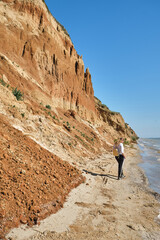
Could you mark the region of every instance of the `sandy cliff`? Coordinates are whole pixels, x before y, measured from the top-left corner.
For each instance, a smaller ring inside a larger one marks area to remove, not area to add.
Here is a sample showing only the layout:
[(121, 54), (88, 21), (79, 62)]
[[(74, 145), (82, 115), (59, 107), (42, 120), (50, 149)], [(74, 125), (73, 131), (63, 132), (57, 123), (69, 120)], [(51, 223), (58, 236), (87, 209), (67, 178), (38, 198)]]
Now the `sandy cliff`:
[(1, 1), (0, 6), (1, 15), (0, 24), (0, 28), (1, 34), (0, 43), (1, 73), (5, 74), (9, 80), (10, 84), (15, 85), (25, 92), (26, 97), (31, 97), (36, 101), (43, 102), (47, 102), (52, 106), (56, 107), (58, 106), (65, 109), (72, 109), (79, 113), (79, 115), (88, 118), (95, 118), (94, 93), (91, 80), (91, 76), (88, 69), (84, 70), (84, 64), (82, 58), (78, 55), (68, 34), (64, 28), (56, 21), (48, 11), (44, 2), (40, 0), (38, 1)]
[[(1, 36), (0, 41), (0, 70), (1, 78), (7, 81), (7, 83), (12, 87), (16, 87), (24, 93), (25, 99), (40, 104), (47, 104), (54, 108), (68, 109), (73, 110), (78, 113), (79, 116), (94, 123), (99, 123), (99, 125), (107, 123), (116, 130), (129, 137), (132, 137), (129, 132), (124, 128), (127, 128), (122, 117), (110, 111), (109, 115), (104, 107), (103, 109), (101, 104), (95, 104), (94, 91), (92, 86), (91, 75), (88, 68), (85, 71), (83, 59), (77, 54), (69, 35), (65, 29), (50, 13), (44, 1), (40, 0), (34, 1), (20, 0), (13, 1), (4, 0), (0, 2), (0, 12), (1, 16), (0, 21), (0, 32)], [(131, 134), (135, 137), (135, 132)]]
[[(49, 12), (44, 2), (40, 0), (1, 0), (0, 5), (0, 128), (1, 138), (0, 143), (1, 147), (0, 166), (1, 175), (0, 180), (1, 205), (0, 220), (0, 232), (2, 237), (12, 227), (17, 226), (21, 222), (32, 224), (37, 222), (52, 212), (56, 212), (62, 206), (69, 191), (85, 180), (78, 169), (88, 156), (92, 159), (104, 151), (111, 151), (114, 139), (121, 136), (125, 137), (128, 143), (136, 139), (136, 133), (132, 130), (119, 113), (112, 112), (95, 97), (89, 69), (85, 70), (83, 60), (77, 53), (69, 36), (64, 27), (60, 25)], [(36, 179), (41, 179), (38, 183)]]

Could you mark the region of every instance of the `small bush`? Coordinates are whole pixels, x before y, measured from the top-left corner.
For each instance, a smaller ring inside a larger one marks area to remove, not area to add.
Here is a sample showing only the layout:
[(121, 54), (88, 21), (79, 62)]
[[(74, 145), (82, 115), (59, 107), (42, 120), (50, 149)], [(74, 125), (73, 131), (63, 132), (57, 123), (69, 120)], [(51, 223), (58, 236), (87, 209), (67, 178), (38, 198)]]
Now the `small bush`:
[(75, 135), (76, 138), (82, 142), (85, 142), (77, 135)]
[(111, 115), (115, 115), (116, 113), (117, 112), (111, 111), (110, 110)]
[(102, 108), (106, 108), (108, 107), (104, 104), (102, 104), (101, 106)]
[(23, 113), (21, 113), (21, 115), (24, 119), (25, 114)]
[(125, 138), (124, 145), (129, 145), (129, 143)]
[(48, 109), (51, 109), (51, 106), (50, 105), (46, 105), (47, 110)]
[(132, 137), (132, 141), (135, 142), (136, 142), (137, 138), (133, 136)]
[(15, 96), (18, 101), (22, 100), (23, 96), (23, 95), (20, 90), (17, 89), (17, 86), (15, 89), (13, 88), (12, 92), (14, 96)]
[(4, 86), (6, 86), (6, 82), (2, 79), (0, 79), (0, 83)]

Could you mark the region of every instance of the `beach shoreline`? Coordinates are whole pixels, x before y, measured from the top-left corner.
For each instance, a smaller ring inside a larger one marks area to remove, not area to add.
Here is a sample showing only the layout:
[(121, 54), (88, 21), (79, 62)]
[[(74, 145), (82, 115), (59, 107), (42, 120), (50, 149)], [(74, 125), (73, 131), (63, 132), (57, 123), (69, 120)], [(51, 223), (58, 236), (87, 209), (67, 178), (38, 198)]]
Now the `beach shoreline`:
[(117, 181), (117, 163), (112, 154), (110, 153), (106, 153), (94, 159), (85, 159), (79, 163), (77, 160), (77, 166), (83, 173), (87, 181), (71, 191), (66, 202), (61, 210), (42, 221), (40, 225), (29, 228), (26, 226), (22, 226), (16, 229), (11, 230), (9, 234), (5, 237), (8, 239), (15, 240), (52, 240), (56, 239), (65, 240), (77, 239), (80, 240), (109, 239), (113, 240), (148, 239), (158, 240), (160, 235), (159, 229), (160, 223), (160, 219), (158, 219), (159, 210), (160, 206), (159, 201), (159, 194), (150, 189), (145, 173), (138, 164), (142, 161), (139, 148), (136, 145), (132, 148), (126, 147), (126, 151), (127, 157), (124, 163), (124, 172), (126, 176), (124, 179)]
[(160, 183), (160, 178), (159, 171), (160, 173), (159, 157), (160, 139), (158, 138), (156, 138), (148, 139), (143, 138), (138, 140), (138, 146), (140, 150), (141, 158), (142, 156), (142, 161), (139, 165), (144, 171), (146, 176), (147, 176), (149, 187), (159, 194), (160, 194), (160, 186), (159, 181)]

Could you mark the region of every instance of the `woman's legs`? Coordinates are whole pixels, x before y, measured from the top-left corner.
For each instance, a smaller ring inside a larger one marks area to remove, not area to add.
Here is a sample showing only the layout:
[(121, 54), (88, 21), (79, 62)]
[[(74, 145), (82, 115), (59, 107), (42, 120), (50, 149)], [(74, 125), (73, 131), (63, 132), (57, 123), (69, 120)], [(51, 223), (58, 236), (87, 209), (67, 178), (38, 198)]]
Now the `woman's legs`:
[(123, 155), (119, 155), (119, 157), (117, 161), (118, 161), (118, 179), (120, 179), (123, 175), (122, 164), (123, 166), (124, 159)]

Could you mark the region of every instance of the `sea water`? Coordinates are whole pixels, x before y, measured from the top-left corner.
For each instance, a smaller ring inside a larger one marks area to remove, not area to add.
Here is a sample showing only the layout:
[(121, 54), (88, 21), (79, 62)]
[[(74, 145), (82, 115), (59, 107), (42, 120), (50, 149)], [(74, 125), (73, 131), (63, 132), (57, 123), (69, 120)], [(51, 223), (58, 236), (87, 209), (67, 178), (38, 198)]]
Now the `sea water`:
[(138, 140), (138, 144), (141, 151), (142, 161), (142, 162), (140, 165), (140, 167), (144, 170), (149, 182), (150, 187), (156, 192), (160, 194), (160, 138), (141, 138)]

